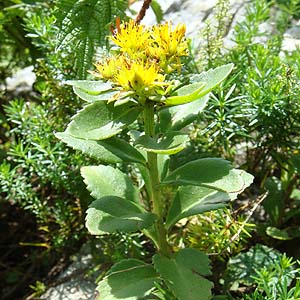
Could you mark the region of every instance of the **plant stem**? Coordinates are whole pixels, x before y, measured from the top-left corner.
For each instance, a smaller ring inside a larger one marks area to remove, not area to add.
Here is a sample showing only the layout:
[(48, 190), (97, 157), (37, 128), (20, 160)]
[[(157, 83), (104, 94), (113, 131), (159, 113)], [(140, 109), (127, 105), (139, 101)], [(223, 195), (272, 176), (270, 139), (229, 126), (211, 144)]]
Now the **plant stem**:
[[(160, 176), (158, 170), (157, 153), (147, 152), (147, 162), (150, 178), (151, 183), (148, 192), (147, 190), (152, 206), (152, 212), (157, 215), (157, 219), (155, 223), (155, 228), (157, 239), (155, 242), (159, 252), (164, 255), (169, 256), (171, 252), (170, 247), (167, 241), (166, 237), (167, 233), (163, 223), (164, 223), (164, 205), (162, 201), (160, 186)], [(144, 114), (144, 118), (145, 134), (152, 138), (156, 137), (155, 136), (154, 115), (154, 106), (152, 102), (146, 101), (145, 105)]]

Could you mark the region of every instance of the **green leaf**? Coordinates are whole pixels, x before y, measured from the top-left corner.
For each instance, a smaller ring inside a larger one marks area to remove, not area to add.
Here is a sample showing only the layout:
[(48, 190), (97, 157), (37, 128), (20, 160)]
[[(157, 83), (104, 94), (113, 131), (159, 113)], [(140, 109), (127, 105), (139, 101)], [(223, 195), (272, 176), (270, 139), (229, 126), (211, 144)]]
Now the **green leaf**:
[(300, 173), (300, 155), (298, 154), (294, 154), (293, 156), (292, 154), (291, 161), (294, 168), (297, 173)]
[(287, 231), (283, 229), (281, 230), (275, 227), (267, 227), (266, 232), (266, 234), (275, 239), (280, 240), (290, 240), (294, 238), (292, 237), (290, 237)]
[(211, 282), (203, 277), (211, 274), (210, 270), (208, 257), (203, 253), (194, 249), (184, 249), (181, 250), (170, 258), (165, 257), (161, 255), (155, 255), (153, 259), (155, 268), (165, 281), (170, 289), (179, 300), (207, 300), (211, 299), (211, 289), (213, 285)]
[(79, 78), (85, 78), (88, 70), (92, 67), (92, 61), (97, 47), (106, 45), (106, 38), (109, 32), (109, 28), (108, 24), (114, 20), (116, 16), (120, 16), (122, 20), (125, 16), (125, 12), (129, 2), (125, 0), (110, 1), (112, 0), (61, 0), (57, 2), (57, 8), (56, 12), (57, 24), (60, 29), (57, 41), (58, 49), (64, 49), (70, 47), (75, 54), (75, 67), (78, 73)]
[(136, 300), (141, 299), (149, 294), (154, 287), (154, 283), (158, 280), (158, 276), (152, 266), (144, 263), (144, 262), (134, 259), (130, 259), (126, 260), (123, 260), (113, 266), (110, 271), (109, 275), (102, 280), (99, 284), (97, 288), (99, 295), (95, 300), (117, 300), (121, 299), (132, 300)]
[(91, 234), (96, 235), (102, 235), (108, 233), (113, 233), (118, 231), (127, 232), (132, 232), (140, 230), (146, 228), (150, 226), (154, 223), (155, 219), (155, 215), (151, 213), (146, 212), (141, 206), (137, 204), (116, 196), (106, 196), (93, 202), (92, 203), (87, 211), (86, 222), (86, 226)]
[(65, 82), (65, 83), (81, 90), (82, 90), (91, 95), (97, 95), (110, 90), (113, 88), (111, 84), (111, 83), (98, 80), (99, 81), (93, 80), (94, 81), (88, 80), (69, 80)]
[(105, 196), (111, 195), (121, 197), (127, 200), (137, 202), (139, 201), (138, 189), (134, 186), (130, 178), (119, 170), (109, 166), (99, 165), (101, 166), (87, 166), (81, 168), (81, 174), (87, 187), (91, 194), (95, 199), (99, 199)]
[(181, 186), (178, 190), (174, 200), (171, 206), (167, 217), (166, 224), (168, 229), (178, 221), (183, 218), (199, 214), (204, 212), (218, 209), (226, 206), (227, 202), (231, 199), (227, 193), (204, 187), (200, 186), (189, 186)]
[(191, 123), (195, 120), (205, 107), (209, 99), (209, 95), (205, 95), (199, 99), (189, 103), (183, 105), (171, 107), (165, 107), (159, 111), (159, 115), (161, 131), (165, 131), (166, 128), (170, 128), (174, 131), (179, 130)]
[(101, 141), (90, 140), (86, 140), (74, 137), (66, 131), (64, 132), (55, 133), (55, 136), (65, 143), (70, 147), (74, 149), (79, 150), (85, 154), (98, 159), (106, 163), (134, 162), (145, 164), (145, 160), (142, 154), (128, 143), (118, 138), (114, 137)]
[(276, 177), (267, 178), (267, 179), (265, 183), (265, 188), (268, 190), (268, 194), (266, 198), (263, 202), (263, 206), (265, 210), (269, 216), (273, 224), (278, 224), (283, 216), (284, 212), (285, 203), (284, 198), (284, 192), (282, 188), (282, 184), (280, 180)]
[(76, 81), (67, 81), (66, 84), (72, 85), (75, 93), (78, 96), (82, 99), (88, 102), (103, 101), (111, 99), (114, 95), (115, 95), (120, 92), (119, 91), (113, 90), (113, 88), (111, 84), (107, 82), (97, 81), (80, 80)]
[(253, 278), (257, 276), (257, 271), (261, 270), (264, 268), (271, 270), (274, 265), (274, 262), (279, 262), (283, 256), (280, 252), (276, 250), (260, 244), (256, 244), (255, 246), (251, 248), (246, 252), (240, 253), (234, 257), (231, 257), (228, 262), (225, 277), (228, 285), (238, 288), (239, 285), (248, 286), (255, 284), (256, 280)]
[(151, 152), (159, 154), (168, 154), (170, 155), (175, 154), (183, 150), (185, 147), (186, 142), (189, 140), (189, 136), (180, 132), (172, 132), (158, 141), (148, 136), (143, 135), (138, 138), (135, 142), (135, 146), (139, 148), (148, 152)]
[(202, 96), (202, 92), (207, 84), (204, 82), (197, 82), (199, 83), (195, 83), (184, 86), (176, 90), (176, 96), (171, 96), (166, 98), (164, 103), (168, 106), (179, 105), (191, 102), (196, 100), (205, 95), (204, 93)]
[(270, 236), (275, 239), (280, 240), (292, 240), (292, 239), (300, 237), (300, 231), (299, 226), (289, 227), (283, 229), (279, 229), (275, 227), (270, 227), (272, 226), (266, 228), (266, 234)]
[(236, 169), (232, 169), (232, 167), (228, 161), (218, 158), (203, 158), (187, 163), (175, 170), (163, 180), (163, 183), (183, 185), (194, 185), (206, 187), (229, 193), (233, 193), (233, 198), (238, 193), (242, 192), (246, 187), (250, 185), (253, 179), (253, 176), (241, 170)]
[(222, 82), (230, 73), (233, 67), (233, 64), (228, 64), (223, 66), (212, 69), (197, 76), (197, 83), (193, 83), (185, 86), (176, 90), (176, 95), (166, 98), (165, 103), (166, 105), (170, 106), (183, 104), (194, 101), (204, 96), (209, 93), (212, 89)]
[(151, 7), (155, 15), (157, 23), (160, 23), (163, 19), (163, 11), (160, 5), (157, 0), (152, 0), (151, 3)]
[(79, 138), (95, 140), (101, 140), (109, 138), (113, 136), (122, 131), (122, 129), (136, 120), (140, 112), (140, 111), (137, 107), (133, 107), (129, 104), (124, 104), (123, 106), (115, 107), (111, 104), (100, 101), (101, 102), (96, 102), (86, 106), (74, 116), (72, 122), (68, 125), (67, 130), (72, 136)]

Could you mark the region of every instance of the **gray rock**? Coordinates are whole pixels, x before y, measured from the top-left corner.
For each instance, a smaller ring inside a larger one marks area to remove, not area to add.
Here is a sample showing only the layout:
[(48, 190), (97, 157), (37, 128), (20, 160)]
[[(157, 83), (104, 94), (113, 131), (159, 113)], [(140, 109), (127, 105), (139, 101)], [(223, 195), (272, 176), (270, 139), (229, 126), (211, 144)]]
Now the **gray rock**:
[(42, 295), (41, 299), (48, 300), (93, 300), (94, 298), (96, 285), (95, 282), (95, 278), (91, 278), (86, 276), (87, 271), (92, 267), (92, 258), (90, 254), (87, 254), (89, 250), (89, 245), (84, 245), (78, 255), (73, 258), (74, 262), (61, 274), (57, 280), (57, 284), (53, 287), (49, 288), (46, 293)]
[(34, 83), (36, 80), (36, 76), (34, 72), (33, 71), (33, 66), (30, 66), (20, 70), (17, 72), (11, 77), (6, 78), (5, 82), (5, 86), (0, 87), (5, 90), (5, 87), (7, 91), (12, 92), (16, 95), (21, 94), (19, 93), (24, 93), (32, 91), (32, 87)]
[(284, 39), (282, 45), (282, 49), (283, 51), (287, 51), (289, 52), (294, 51), (300, 48), (300, 20), (296, 22), (294, 22), (293, 26), (286, 31), (284, 35)]

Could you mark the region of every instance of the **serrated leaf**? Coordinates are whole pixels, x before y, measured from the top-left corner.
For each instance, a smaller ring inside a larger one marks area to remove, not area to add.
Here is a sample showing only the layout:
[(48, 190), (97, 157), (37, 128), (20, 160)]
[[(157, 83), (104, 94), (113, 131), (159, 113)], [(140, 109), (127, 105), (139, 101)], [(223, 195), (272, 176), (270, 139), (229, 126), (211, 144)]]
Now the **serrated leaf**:
[(125, 232), (132, 232), (140, 230), (146, 228), (150, 226), (154, 223), (155, 219), (155, 215), (151, 213), (146, 212), (140, 205), (116, 196), (106, 196), (93, 202), (92, 203), (87, 211), (86, 222), (86, 226), (91, 234), (96, 235), (102, 235), (108, 233), (112, 233), (120, 231)]
[(57, 2), (57, 8), (56, 13), (57, 23), (60, 29), (57, 41), (58, 49), (62, 49), (69, 46), (76, 53), (75, 58), (76, 58), (75, 63), (79, 78), (85, 78), (87, 74), (87, 70), (92, 67), (92, 61), (95, 52), (95, 48), (99, 46), (105, 46), (106, 38), (109, 32), (109, 28), (108, 24), (113, 21), (116, 16), (120, 16), (123, 20), (128, 3), (128, 0), (91, 0), (62, 0)]
[(96, 140), (101, 140), (109, 138), (113, 136), (122, 131), (122, 129), (130, 124), (136, 120), (140, 112), (140, 111), (137, 107), (133, 107), (129, 104), (125, 104), (120, 107), (115, 107), (111, 104), (110, 104), (101, 101), (90, 104), (86, 106), (73, 117), (72, 122), (68, 125), (67, 130), (71, 135), (78, 138)]
[(214, 210), (225, 207), (230, 199), (229, 195), (227, 193), (218, 191), (217, 190), (200, 186), (181, 186), (178, 190), (173, 202), (170, 208), (167, 218), (166, 222), (166, 226), (168, 229), (178, 221), (183, 218), (195, 215), (208, 211)]
[(139, 148), (148, 152), (151, 152), (159, 154), (166, 154), (170, 155), (175, 154), (179, 152), (185, 148), (185, 143), (189, 140), (189, 136), (185, 134), (178, 132), (172, 132), (158, 141), (148, 136), (143, 135), (138, 138), (135, 142), (135, 146)]
[(81, 168), (81, 174), (87, 187), (91, 194), (95, 199), (99, 199), (105, 196), (111, 195), (121, 197), (127, 200), (137, 202), (139, 201), (139, 197), (138, 190), (133, 184), (130, 178), (125, 174), (119, 170), (114, 168), (110, 166), (98, 165), (100, 166), (87, 166)]
[(190, 248), (185, 248), (187, 249), (182, 249), (175, 254), (175, 260), (178, 264), (187, 268), (203, 276), (208, 276), (212, 274), (211, 270), (210, 263), (208, 256), (204, 253), (196, 249)]
[(209, 93), (212, 89), (222, 82), (230, 73), (233, 67), (233, 64), (226, 64), (228, 65), (221, 66), (198, 75), (197, 78), (197, 83), (193, 83), (180, 88), (176, 91), (176, 95), (166, 98), (165, 103), (168, 106), (179, 105), (194, 101), (204, 96)]
[(162, 129), (169, 128), (174, 131), (180, 130), (181, 129), (194, 121), (203, 110), (208, 102), (209, 95), (205, 95), (199, 99), (189, 103), (183, 105), (170, 107), (165, 107), (159, 111), (160, 120), (160, 124), (159, 124)]
[(102, 280), (99, 284), (97, 288), (99, 295), (95, 300), (117, 300), (121, 299), (132, 300), (136, 300), (141, 299), (149, 294), (154, 287), (155, 281), (159, 280), (157, 275), (153, 267), (141, 261), (134, 259), (129, 259), (127, 260), (123, 260), (113, 266), (109, 272), (109, 275)]
[(250, 185), (254, 177), (242, 170), (232, 169), (232, 167), (228, 161), (218, 158), (203, 158), (187, 163), (175, 170), (163, 180), (163, 183), (183, 185), (193, 185), (202, 186), (210, 188), (229, 193), (233, 193), (234, 195), (243, 191), (246, 187)]
[(194, 249), (185, 249), (181, 250), (170, 258), (165, 257), (161, 255), (155, 255), (153, 259), (155, 268), (165, 281), (170, 289), (179, 300), (207, 300), (211, 299), (211, 289), (213, 285), (210, 281), (203, 277), (204, 276), (211, 274), (209, 265), (209, 261), (206, 255)]
[(105, 140), (100, 141), (90, 140), (86, 140), (74, 137), (65, 131), (63, 132), (55, 133), (55, 136), (65, 143), (70, 147), (76, 150), (79, 150), (86, 154), (90, 156), (98, 159), (106, 163), (134, 162), (139, 163), (145, 164), (145, 160), (142, 154), (129, 144), (121, 139), (114, 137), (109, 138)]

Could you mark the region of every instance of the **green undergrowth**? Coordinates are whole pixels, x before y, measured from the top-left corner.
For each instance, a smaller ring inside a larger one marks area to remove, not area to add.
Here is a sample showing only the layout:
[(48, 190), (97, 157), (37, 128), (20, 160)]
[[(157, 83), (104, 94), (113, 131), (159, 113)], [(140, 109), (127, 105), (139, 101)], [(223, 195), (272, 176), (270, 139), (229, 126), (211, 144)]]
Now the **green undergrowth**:
[[(223, 157), (254, 176), (254, 184), (239, 196), (238, 201), (227, 207), (183, 219), (174, 226), (168, 240), (175, 251), (190, 247), (206, 253), (212, 262), (212, 275), (208, 277), (214, 284), (214, 299), (243, 299), (252, 300), (299, 299), (299, 241), (300, 171), (299, 136), (300, 122), (299, 81), (300, 72), (299, 49), (291, 52), (282, 51), (284, 33), (299, 17), (299, 1), (250, 1), (247, 5), (245, 18), (238, 20), (232, 32), (232, 46), (228, 47), (224, 40), (231, 22), (229, 1), (219, 0), (214, 8), (216, 20), (207, 23), (200, 34), (203, 39), (199, 49), (195, 49), (190, 41), (186, 44), (193, 55), (182, 58), (183, 70), (172, 78), (183, 85), (197, 83), (198, 73), (230, 63), (235, 64), (231, 75), (211, 92), (206, 108), (185, 126), (182, 140), (188, 137), (184, 151), (171, 156), (170, 162), (162, 161), (171, 172), (191, 161), (205, 159), (212, 156)], [(3, 280), (0, 287), (2, 299), (18, 299), (16, 295), (22, 291), (24, 297), (32, 292), (38, 298), (48, 284), (47, 273), (62, 258), (62, 270), (68, 263), (68, 257), (77, 252), (85, 241), (90, 241), (94, 266), (86, 274), (102, 282), (107, 270), (122, 259), (136, 259), (151, 264), (156, 250), (150, 239), (139, 233), (116, 233), (95, 238), (90, 237), (83, 225), (87, 210), (92, 200), (82, 180), (79, 167), (100, 164), (96, 150), (91, 157), (67, 146), (55, 137), (54, 133), (64, 130), (72, 115), (81, 108), (82, 103), (69, 86), (64, 84), (67, 80), (90, 78), (96, 59), (112, 52), (107, 37), (113, 29), (118, 32), (117, 16), (124, 20), (127, 1), (34, 1), (7, 1), (0, 4), (0, 76), (2, 81), (20, 68), (33, 64), (37, 78), (31, 94), (16, 96), (4, 90), (0, 91), (0, 194), (1, 228), (7, 233), (1, 245), (5, 250), (0, 256), (0, 262), (5, 265), (0, 275)], [(122, 163), (117, 153), (112, 166), (126, 174), (137, 186), (142, 187), (145, 181), (143, 169)], [(170, 300), (182, 299), (171, 293), (169, 279), (155, 284), (153, 299)], [(117, 138), (130, 142), (142, 128), (141, 116), (126, 132), (118, 133)], [(156, 268), (160, 262), (163, 267), (158, 271), (167, 278), (166, 269), (174, 267), (177, 258), (166, 260), (156, 257)], [(153, 148), (153, 140), (140, 139), (135, 145), (146, 151)], [(165, 187), (166, 210), (170, 208), (174, 190)], [(159, 1), (152, 1), (158, 20), (162, 19)], [(180, 95), (167, 95), (168, 101), (181, 101)], [(170, 223), (179, 221), (173, 211), (168, 218)], [(144, 160), (135, 153), (125, 159)], [(123, 149), (124, 145), (112, 142), (111, 147)], [(160, 151), (165, 144), (159, 144), (153, 151)], [(174, 125), (180, 127), (180, 115)], [(265, 23), (273, 25), (266, 31)], [(178, 142), (173, 149), (180, 149)], [(86, 18), (94, 21), (87, 24)], [(145, 188), (140, 194), (145, 197)], [(77, 86), (77, 94), (82, 91)]]

